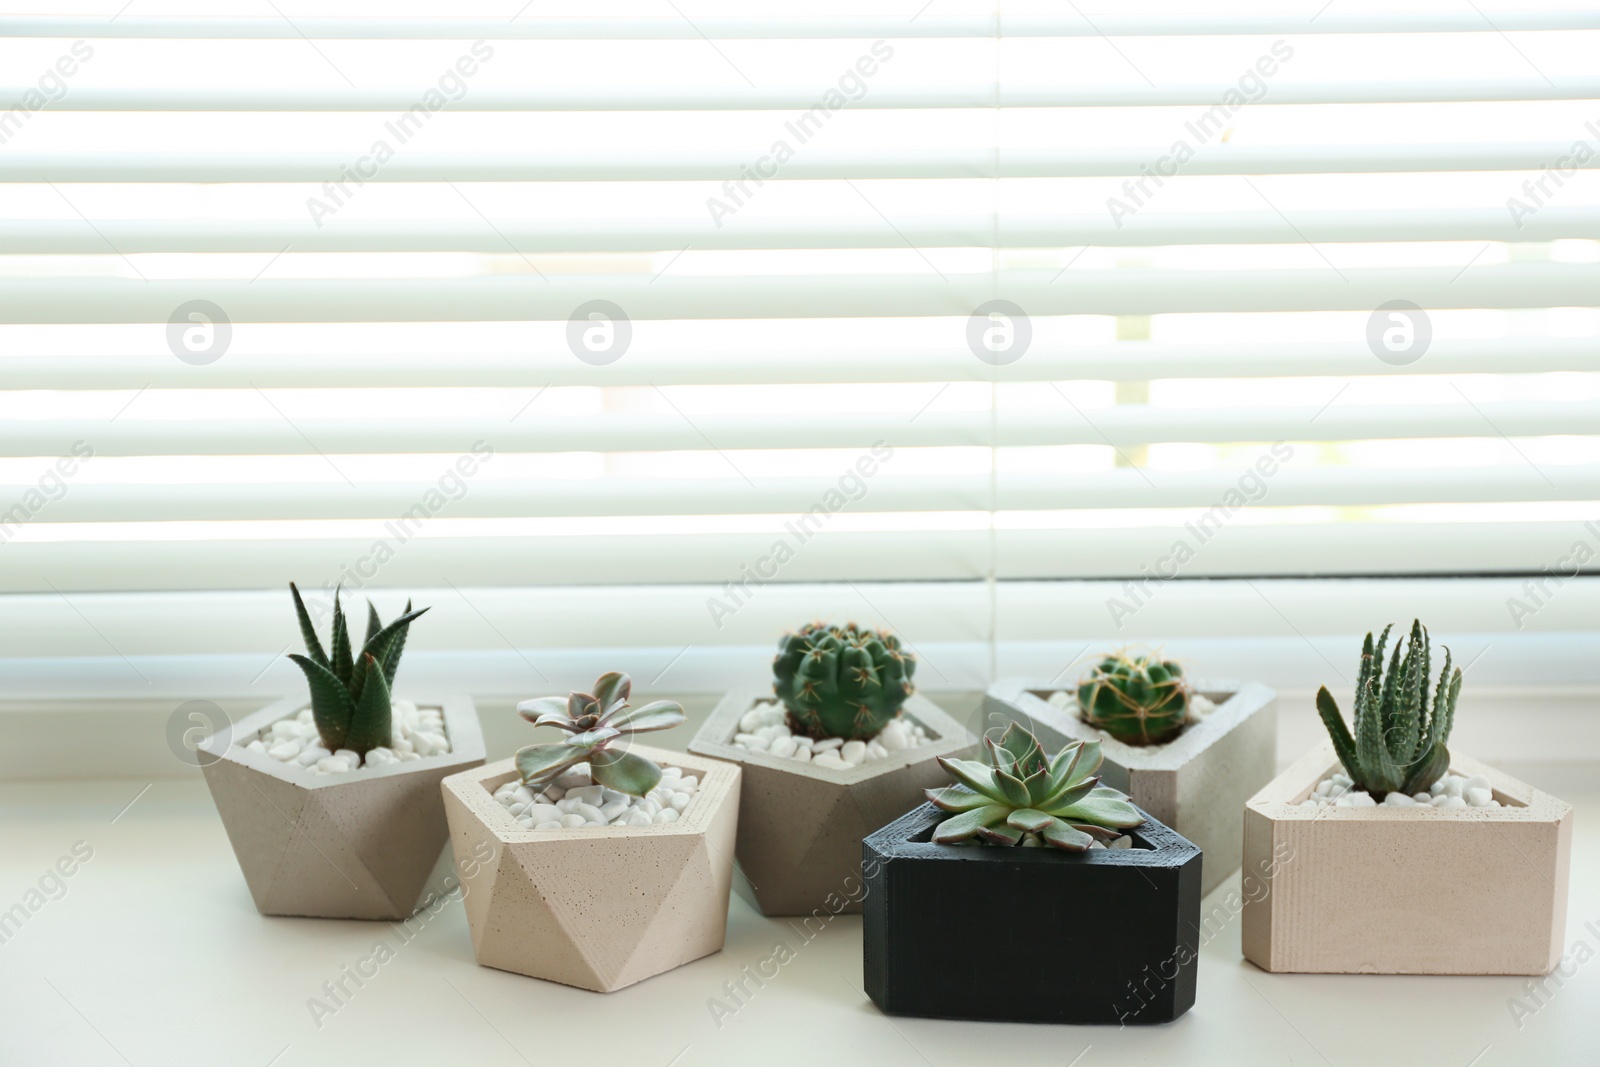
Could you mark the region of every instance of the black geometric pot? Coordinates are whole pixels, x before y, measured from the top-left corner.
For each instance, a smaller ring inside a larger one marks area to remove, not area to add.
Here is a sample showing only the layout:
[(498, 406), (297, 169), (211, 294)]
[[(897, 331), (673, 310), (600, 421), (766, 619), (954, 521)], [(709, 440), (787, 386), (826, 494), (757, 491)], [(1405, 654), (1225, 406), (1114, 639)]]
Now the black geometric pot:
[(934, 827), (950, 815), (926, 803), (863, 841), (865, 992), (885, 1013), (952, 1019), (1037, 1022), (1146, 1024), (1172, 1021), (1193, 1006), (1196, 986), (1202, 857), (1199, 848), (1153, 818), (1131, 832), (1135, 847), (1070, 853), (1051, 848), (940, 845), (930, 842)]

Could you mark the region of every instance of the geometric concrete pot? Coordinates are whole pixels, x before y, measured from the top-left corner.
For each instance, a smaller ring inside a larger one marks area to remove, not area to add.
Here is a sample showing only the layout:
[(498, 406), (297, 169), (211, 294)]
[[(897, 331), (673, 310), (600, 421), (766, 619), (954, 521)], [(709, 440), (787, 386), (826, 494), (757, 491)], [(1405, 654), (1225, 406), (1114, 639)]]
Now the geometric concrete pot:
[(521, 827), (492, 793), (518, 776), (512, 758), (445, 778), (442, 787), (455, 856), (492, 857), (461, 874), (464, 907), (478, 964), (601, 992), (611, 992), (720, 950), (725, 937), (739, 799), (739, 770), (731, 765), (634, 744), (629, 751), (701, 778), (699, 787), (677, 822), (644, 826), (600, 826), (544, 831)]
[(1573, 813), (1568, 805), (1475, 760), (1452, 753), (1451, 770), (1458, 775), (1487, 777), (1501, 808), (1363, 807), (1299, 807), (1321, 780), (1342, 767), (1326, 741), (1261, 790), (1245, 807), (1245, 870), (1263, 873), (1267, 893), (1243, 905), (1242, 946), (1245, 957), (1267, 971), (1334, 973), (1524, 975), (1548, 974), (1563, 954)]
[(401, 921), (414, 913), (448, 836), (438, 785), (443, 776), (483, 763), (484, 745), (471, 698), (413, 699), (418, 706), (441, 708), (452, 749), (450, 753), (341, 774), (310, 774), (303, 768), (242, 747), (258, 732), (307, 706), (306, 697), (288, 697), (258, 711), (206, 740), (198, 749), (215, 758), (201, 758), (203, 773), (259, 913), (268, 915)]
[(1211, 680), (1194, 681), (1191, 688), (1217, 705), (1202, 721), (1187, 726), (1173, 741), (1157, 746), (1135, 747), (1107, 737), (1078, 718), (1076, 705), (1058, 709), (1040, 696), (1065, 687), (1008, 679), (991, 686), (985, 696), (985, 715), (996, 715), (995, 724), (1017, 719), (1034, 731), (1046, 751), (1053, 752), (1073, 740), (1100, 740), (1105, 759), (1101, 769), (1103, 783), (1128, 794), (1133, 802), (1201, 848), (1206, 856), (1202, 893), (1208, 893), (1240, 867), (1242, 854), (1241, 810), (1244, 803), (1273, 778), (1276, 765), (1277, 722), (1274, 691), (1260, 683)]
[(864, 840), (863, 867), (867, 882), (863, 934), (865, 992), (884, 1013), (951, 1019), (1064, 1023), (1161, 1023), (1177, 1018), (1195, 1002), (1202, 856), (1194, 845), (1153, 819), (1128, 832), (1135, 847), (1066, 852), (1050, 847), (961, 846), (931, 843), (933, 828), (949, 814), (926, 803)]
[(929, 700), (916, 694), (906, 700), (901, 714), (922, 725), (933, 741), (843, 771), (766, 753), (735, 748), (731, 743), (741, 718), (758, 701), (771, 701), (771, 694), (748, 690), (727, 693), (687, 747), (694, 753), (737, 764), (744, 770), (736, 855), (744, 877), (735, 888), (766, 916), (810, 915), (820, 909), (832, 914), (862, 912), (861, 843), (865, 836), (925, 801), (924, 789), (948, 784), (950, 779), (935, 757), (963, 755), (972, 745), (963, 727)]

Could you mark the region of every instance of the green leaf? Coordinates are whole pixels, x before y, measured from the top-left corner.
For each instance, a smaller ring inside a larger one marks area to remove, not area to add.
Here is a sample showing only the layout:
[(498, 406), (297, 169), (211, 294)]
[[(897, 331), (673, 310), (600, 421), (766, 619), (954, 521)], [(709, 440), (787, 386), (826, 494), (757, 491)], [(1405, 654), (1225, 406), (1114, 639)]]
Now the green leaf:
[(411, 601), (408, 597), (401, 619), (396, 620), (397, 623), (404, 622), (404, 626), (396, 630), (385, 655), (382, 660), (386, 683), (392, 688), (402, 654), (408, 639), (410, 622), (415, 620), (428, 609), (423, 609), (413, 612)]
[(1353, 779), (1359, 778), (1359, 766), (1354, 743), (1346, 726), (1336, 702), (1327, 688), (1323, 686), (1319, 690), (1316, 697), (1317, 710), (1329, 734), (1340, 762)]
[(1094, 841), (1090, 836), (1059, 820), (1054, 820), (1041, 833), (1041, 839), (1048, 845), (1067, 851), (1081, 852), (1087, 850)]
[(962, 786), (951, 785), (937, 788), (925, 789), (925, 795), (927, 799), (941, 809), (956, 813), (972, 810), (993, 804), (992, 799)]
[(1442, 744), (1435, 744), (1419, 761), (1410, 768), (1406, 779), (1399, 789), (1408, 795), (1429, 790), (1431, 786), (1448, 772), (1450, 759), (1447, 748)]
[(1008, 825), (1020, 831), (1027, 832), (1040, 832), (1056, 821), (1054, 817), (1036, 809), (1018, 809), (1009, 815), (1007, 821)]
[(372, 639), (382, 628), (381, 620), (370, 600), (367, 602), (368, 608), (368, 616), (366, 633), (363, 642), (364, 649), (370, 646)]
[(1092, 778), (1067, 787), (1050, 797), (1039, 800), (1034, 807), (1054, 815), (1092, 794), (1099, 786), (1100, 778)]
[(572, 766), (584, 760), (589, 754), (586, 750), (558, 743), (525, 746), (515, 754), (515, 763), (524, 784), (531, 785), (544, 783), (556, 777)]
[(589, 730), (573, 734), (565, 741), (569, 745), (576, 746), (588, 749), (593, 749), (610, 741), (619, 736), (620, 732), (610, 726), (593, 728)]
[(540, 726), (550, 724), (543, 721), (546, 717), (555, 716), (564, 721), (569, 721), (567, 710), (567, 702), (565, 698), (551, 696), (530, 699), (518, 703), (517, 709), (521, 717)]
[(1005, 794), (995, 780), (995, 771), (990, 767), (979, 762), (946, 757), (937, 757), (939, 763), (947, 772), (961, 784), (994, 800), (1004, 800)]
[(620, 672), (608, 672), (597, 680), (594, 691), (594, 698), (603, 714), (613, 711), (617, 705), (626, 702), (631, 694), (631, 680), (628, 675)]
[(1006, 818), (1010, 810), (1002, 805), (989, 805), (962, 813), (944, 821), (934, 829), (932, 840), (936, 843), (950, 843), (971, 838), (983, 828)]
[(606, 723), (626, 734), (662, 730), (682, 725), (686, 720), (686, 713), (680, 704), (670, 701), (655, 701), (637, 708), (624, 708)]
[(1036, 737), (1014, 721), (1009, 723), (998, 744), (1003, 749), (1011, 755), (1013, 764), (1019, 776), (1024, 778), (1045, 767), (1044, 755)]
[(363, 653), (367, 677), (364, 688), (356, 702), (343, 746), (363, 755), (372, 748), (389, 745), (392, 735), (392, 714), (390, 693), (379, 668), (371, 655)]
[(1052, 814), (1066, 821), (1082, 821), (1110, 827), (1129, 828), (1140, 825), (1144, 820), (1132, 803), (1121, 793), (1108, 787), (1097, 787), (1090, 795), (1063, 809), (1052, 809)]
[(307, 654), (310, 660), (321, 667), (330, 668), (329, 660), (322, 647), (295, 583), (291, 582), (290, 586), (300, 627), (307, 649)]
[(1015, 808), (1027, 807), (1032, 803), (1027, 788), (1020, 779), (1008, 772), (997, 769), (994, 773), (994, 779), (1006, 800)]
[(324, 747), (331, 752), (342, 747), (354, 712), (354, 706), (346, 688), (328, 668), (305, 655), (291, 653), (288, 657), (302, 669), (308, 681), (314, 720)]
[(1005, 846), (1014, 846), (1020, 843), (1023, 832), (1005, 823), (999, 823), (983, 827), (978, 830), (978, 835), (988, 842), (993, 844)]
[(591, 775), (598, 784), (634, 796), (643, 797), (661, 781), (662, 775), (660, 767), (652, 761), (630, 752), (602, 750), (592, 754), (590, 759)]
[(334, 611), (330, 660), (330, 665), (335, 675), (348, 687), (351, 682), (353, 671), (353, 657), (345, 618), (343, 613), (339, 589), (335, 590)]

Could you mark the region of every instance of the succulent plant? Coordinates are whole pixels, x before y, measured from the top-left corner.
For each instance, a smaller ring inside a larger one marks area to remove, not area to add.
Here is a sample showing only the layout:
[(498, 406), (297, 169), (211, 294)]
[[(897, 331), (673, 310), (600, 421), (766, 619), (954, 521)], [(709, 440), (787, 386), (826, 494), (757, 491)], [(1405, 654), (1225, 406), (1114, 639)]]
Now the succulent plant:
[(323, 649), (295, 584), (289, 583), (307, 653), (288, 655), (305, 673), (310, 690), (313, 718), (323, 746), (331, 752), (347, 748), (363, 756), (372, 748), (390, 744), (392, 733), (391, 690), (411, 622), (430, 609), (412, 610), (409, 600), (402, 615), (385, 626), (369, 601), (367, 629), (359, 657), (354, 655), (340, 599), (341, 589), (336, 589), (330, 651)]
[(1326, 687), (1319, 688), (1315, 703), (1341, 761), (1357, 788), (1378, 799), (1394, 791), (1410, 794), (1427, 790), (1449, 770), (1448, 739), (1462, 682), (1462, 669), (1452, 667), (1448, 646), (1431, 708), (1428, 703), (1432, 645), (1425, 627), (1415, 620), (1409, 638), (1396, 641), (1385, 677), (1382, 657), (1393, 625), (1386, 626), (1375, 648), (1371, 632), (1366, 635), (1355, 689), (1354, 738), (1346, 727), (1338, 705)]
[(1078, 683), (1077, 698), (1084, 721), (1126, 744), (1140, 746), (1160, 744), (1173, 738), (1181, 731), (1188, 713), (1190, 690), (1179, 664), (1153, 656), (1119, 653), (1105, 658)]
[(774, 692), (787, 708), (791, 731), (818, 739), (870, 740), (898, 715), (905, 700), (915, 691), (911, 679), (917, 663), (913, 654), (902, 650), (899, 639), (886, 631), (865, 629), (850, 623), (842, 627), (815, 622), (780, 638), (778, 655), (774, 659)]
[(1097, 839), (1105, 842), (1121, 836), (1120, 831), (1140, 825), (1145, 819), (1123, 793), (1101, 784), (1096, 772), (1103, 761), (1100, 741), (1074, 741), (1048, 760), (1033, 734), (1013, 721), (997, 743), (991, 736), (983, 739), (989, 763), (941, 757), (938, 762), (961, 784), (926, 790), (926, 797), (939, 808), (957, 814), (936, 826), (932, 840), (938, 843), (954, 843), (975, 838), (994, 845), (1019, 845), (1027, 835), (1037, 835), (1040, 842), (1068, 851), (1084, 851)]
[(625, 674), (611, 671), (597, 679), (593, 694), (572, 692), (565, 698), (555, 696), (532, 699), (518, 704), (518, 712), (536, 726), (554, 726), (569, 735), (559, 742), (526, 746), (516, 753), (515, 763), (525, 785), (542, 786), (580, 762), (588, 762), (591, 776), (597, 784), (641, 798), (658, 784), (663, 774), (656, 762), (611, 745), (634, 734), (677, 727), (687, 719), (683, 707), (672, 701), (656, 701), (634, 709), (628, 705), (632, 680)]

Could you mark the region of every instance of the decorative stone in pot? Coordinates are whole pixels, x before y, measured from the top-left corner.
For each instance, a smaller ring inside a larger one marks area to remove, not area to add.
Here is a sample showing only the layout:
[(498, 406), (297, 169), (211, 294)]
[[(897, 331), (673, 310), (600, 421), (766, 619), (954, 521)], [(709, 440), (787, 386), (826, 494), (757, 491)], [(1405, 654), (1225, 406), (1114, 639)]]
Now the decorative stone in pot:
[(736, 856), (744, 875), (735, 886), (765, 916), (808, 915), (822, 907), (839, 914), (861, 912), (861, 839), (922, 800), (925, 789), (949, 781), (936, 757), (960, 754), (972, 746), (964, 728), (929, 699), (909, 695), (887, 740), (877, 738), (883, 754), (874, 754), (853, 764), (817, 757), (844, 748), (841, 743), (801, 761), (788, 751), (741, 747), (737, 742), (758, 719), (773, 725), (782, 721), (785, 709), (769, 694), (744, 689), (727, 693), (688, 746), (693, 753), (736, 764), (744, 770)]
[(1171, 740), (1151, 745), (1128, 744), (1084, 721), (1075, 689), (1037, 681), (1012, 679), (998, 682), (987, 689), (984, 711), (986, 725), (1018, 720), (1036, 731), (1046, 748), (1055, 748), (1073, 740), (1101, 740), (1105, 757), (1103, 774), (1106, 784), (1127, 793), (1138, 806), (1200, 847), (1206, 856), (1202, 893), (1208, 893), (1240, 867), (1242, 851), (1240, 812), (1244, 803), (1272, 778), (1276, 767), (1276, 715), (1274, 691), (1261, 683), (1226, 680), (1198, 680), (1187, 683), (1192, 696), (1187, 721)]
[(520, 777), (513, 760), (504, 760), (445, 779), (442, 787), (455, 855), (493, 856), (463, 872), (464, 905), (478, 964), (602, 992), (613, 991), (720, 950), (724, 941), (739, 804), (739, 769), (731, 764), (635, 745), (628, 752), (698, 778), (698, 787), (675, 821), (636, 826), (595, 824), (542, 830), (521, 823), (494, 794)]
[[(867, 837), (861, 851), (867, 889), (863, 927), (866, 994), (886, 1013), (953, 1019), (1066, 1023), (1156, 1023), (1174, 1020), (1194, 1003), (1200, 932), (1201, 853), (1193, 844), (1090, 777), (1099, 760), (1095, 742), (1068, 746), (1048, 767), (1049, 786), (1023, 771), (1032, 758), (1009, 741), (1021, 731), (1013, 726), (999, 745), (1016, 755), (1015, 772), (983, 779), (983, 764), (947, 760), (958, 780), (981, 787), (928, 791), (933, 800)], [(1075, 774), (1060, 764), (1080, 758), (1083, 766)]]
[[(382, 920), (404, 920), (415, 912), (449, 834), (438, 785), (445, 776), (484, 763), (484, 745), (471, 699), (464, 697), (416, 698), (416, 714), (437, 711), (443, 729), (420, 732), (446, 738), (449, 751), (328, 772), (270, 754), (292, 741), (269, 743), (276, 723), (298, 723), (307, 703), (304, 697), (288, 697), (256, 712), (201, 744), (203, 773), (256, 906), (263, 915)], [(402, 717), (408, 709), (396, 702)]]

